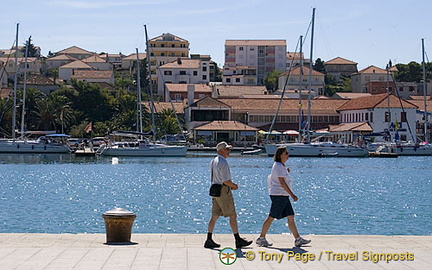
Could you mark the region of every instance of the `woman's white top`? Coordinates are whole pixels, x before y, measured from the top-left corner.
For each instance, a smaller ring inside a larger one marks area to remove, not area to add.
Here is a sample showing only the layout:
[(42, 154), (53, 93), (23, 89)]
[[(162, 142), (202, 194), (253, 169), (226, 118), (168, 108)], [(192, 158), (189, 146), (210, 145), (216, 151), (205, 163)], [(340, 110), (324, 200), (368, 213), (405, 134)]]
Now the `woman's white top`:
[(280, 177), (284, 178), (285, 182), (290, 189), (292, 191), (293, 182), (287, 170), (287, 169), (282, 163), (278, 162), (274, 162), (273, 166), (272, 167), (271, 173), (268, 177), (268, 186), (269, 194), (275, 196), (289, 196), (289, 193), (285, 190), (283, 188), (278, 178)]

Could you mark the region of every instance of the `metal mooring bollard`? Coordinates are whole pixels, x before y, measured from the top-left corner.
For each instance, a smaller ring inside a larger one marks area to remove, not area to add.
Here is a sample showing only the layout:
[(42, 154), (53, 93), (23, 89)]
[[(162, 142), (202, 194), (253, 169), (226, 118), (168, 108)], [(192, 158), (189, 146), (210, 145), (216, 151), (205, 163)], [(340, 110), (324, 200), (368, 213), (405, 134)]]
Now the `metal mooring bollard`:
[(106, 212), (101, 216), (105, 219), (106, 235), (106, 243), (130, 243), (133, 222), (136, 217), (134, 213), (122, 208), (116, 208)]

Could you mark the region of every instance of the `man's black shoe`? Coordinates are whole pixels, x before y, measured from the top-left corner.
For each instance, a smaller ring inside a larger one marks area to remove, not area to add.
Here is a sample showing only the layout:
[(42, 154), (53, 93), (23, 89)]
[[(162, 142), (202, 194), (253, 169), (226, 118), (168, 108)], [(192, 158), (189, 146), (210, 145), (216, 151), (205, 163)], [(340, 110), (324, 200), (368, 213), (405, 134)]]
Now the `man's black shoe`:
[(215, 243), (211, 238), (210, 240), (206, 240), (205, 244), (204, 245), (205, 248), (211, 248), (209, 249), (215, 248), (219, 248), (220, 246), (220, 244)]
[(243, 238), (241, 238), (235, 241), (236, 247), (236, 248), (240, 248), (248, 246), (251, 244), (252, 244), (253, 241), (248, 241)]

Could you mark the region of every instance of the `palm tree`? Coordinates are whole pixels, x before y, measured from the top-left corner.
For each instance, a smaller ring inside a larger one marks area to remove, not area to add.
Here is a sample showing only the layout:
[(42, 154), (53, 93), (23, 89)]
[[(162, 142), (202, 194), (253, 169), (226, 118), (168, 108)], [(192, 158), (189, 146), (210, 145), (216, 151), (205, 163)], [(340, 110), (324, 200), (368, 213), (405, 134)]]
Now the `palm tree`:
[(37, 128), (41, 130), (55, 130), (57, 131), (61, 129), (62, 123), (65, 119), (68, 123), (74, 120), (73, 112), (69, 105), (70, 105), (66, 97), (58, 95), (52, 94), (47, 97), (47, 98), (39, 100), (36, 105), (36, 108), (38, 117)]

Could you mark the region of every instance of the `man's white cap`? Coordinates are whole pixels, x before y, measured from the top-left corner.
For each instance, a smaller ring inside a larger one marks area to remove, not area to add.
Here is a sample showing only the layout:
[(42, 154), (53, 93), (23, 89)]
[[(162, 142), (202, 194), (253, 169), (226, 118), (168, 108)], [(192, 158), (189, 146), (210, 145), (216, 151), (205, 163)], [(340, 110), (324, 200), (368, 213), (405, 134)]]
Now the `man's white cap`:
[(219, 151), (223, 149), (230, 149), (234, 146), (228, 144), (224, 141), (223, 141), (219, 143), (218, 143), (216, 147), (216, 150)]

